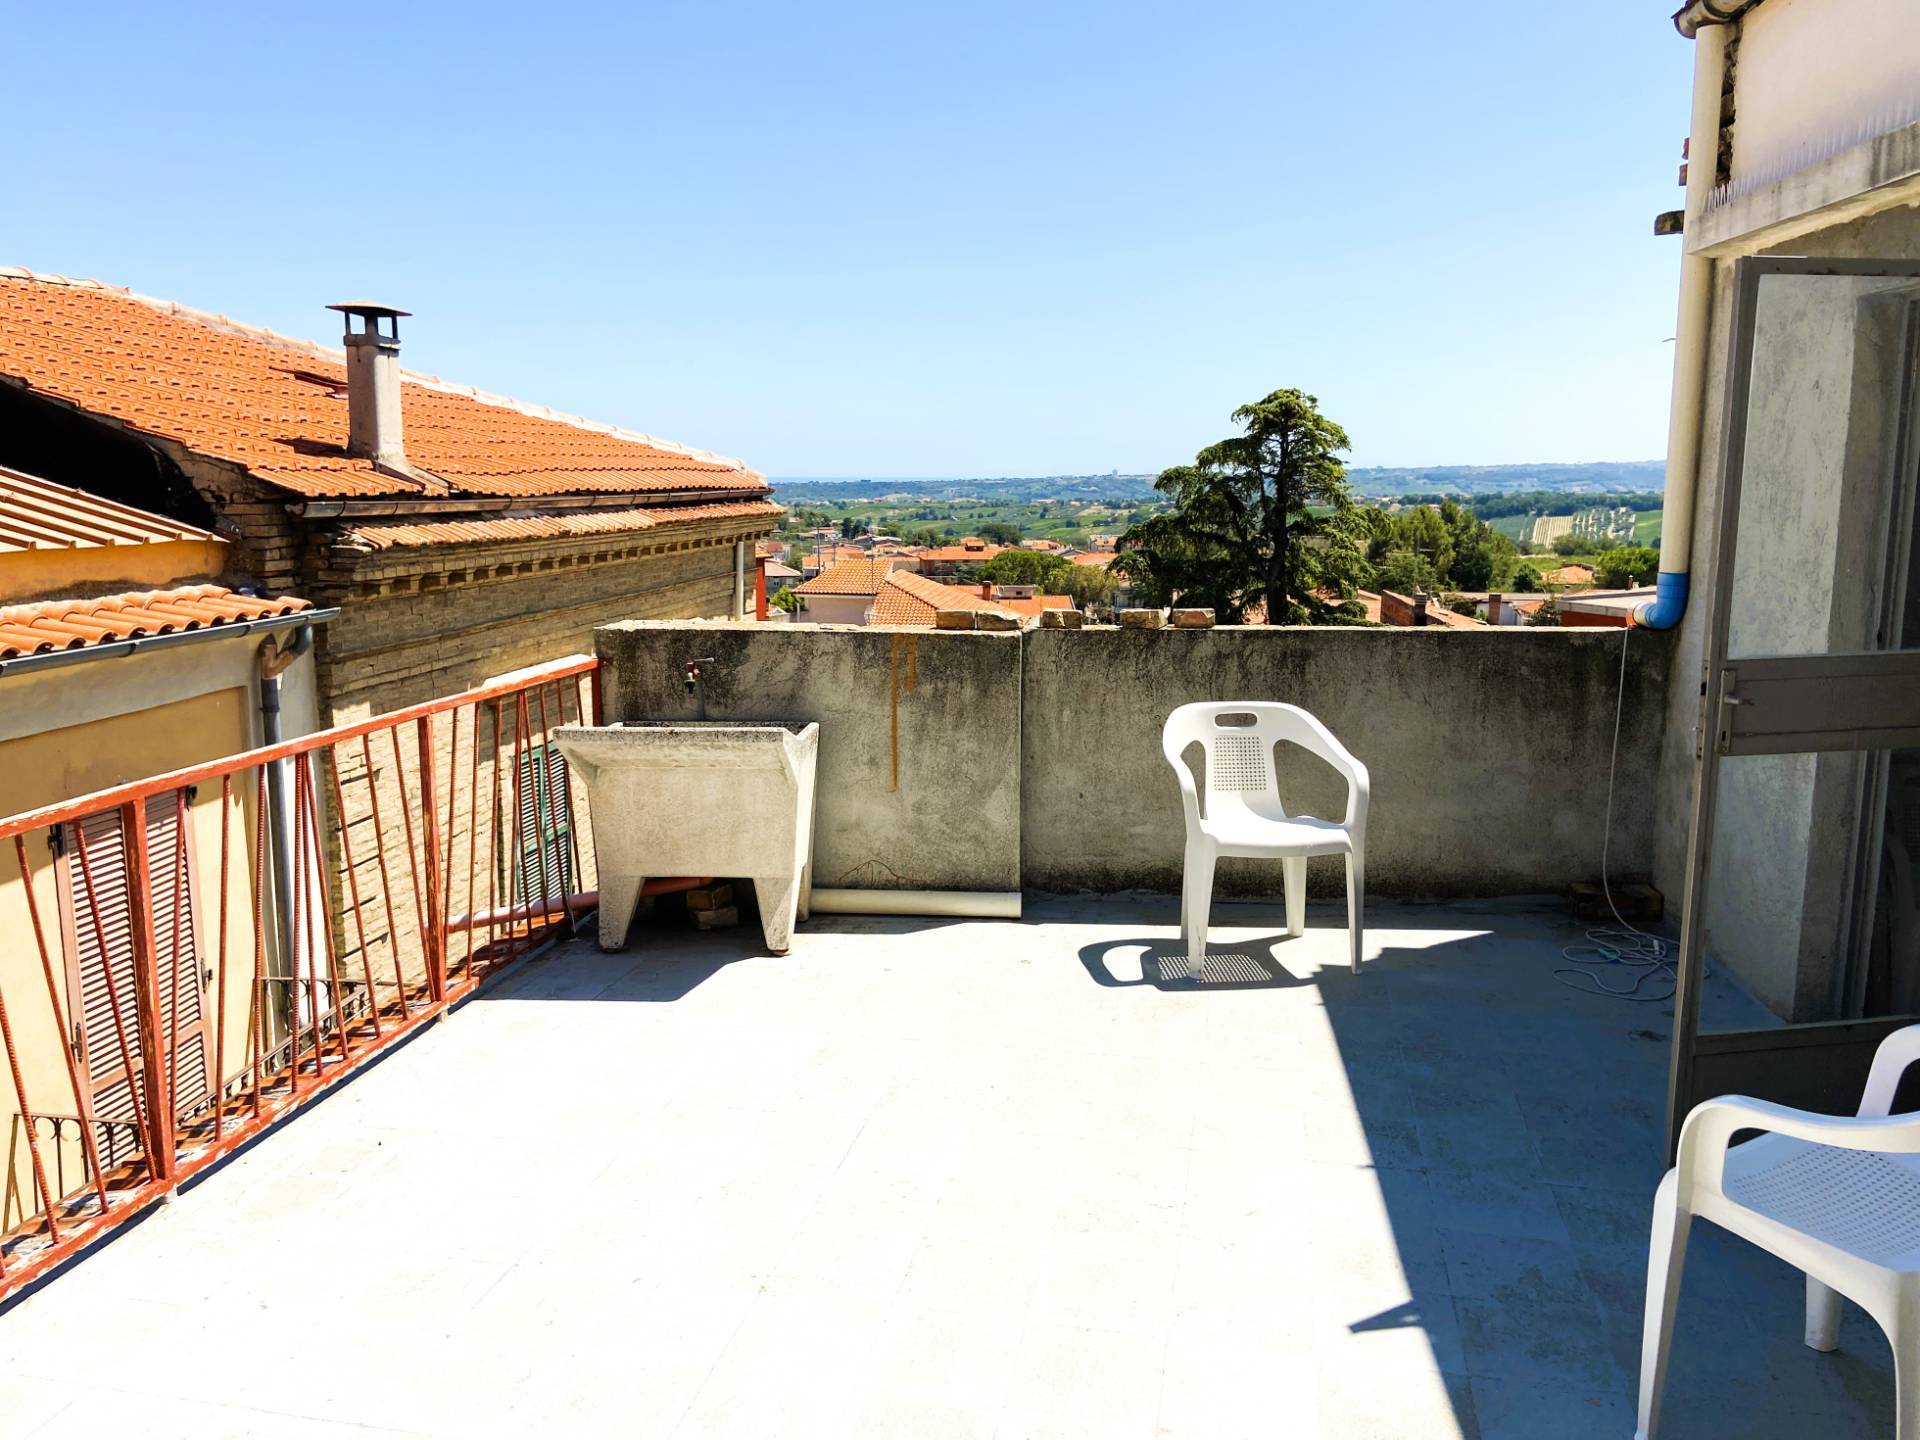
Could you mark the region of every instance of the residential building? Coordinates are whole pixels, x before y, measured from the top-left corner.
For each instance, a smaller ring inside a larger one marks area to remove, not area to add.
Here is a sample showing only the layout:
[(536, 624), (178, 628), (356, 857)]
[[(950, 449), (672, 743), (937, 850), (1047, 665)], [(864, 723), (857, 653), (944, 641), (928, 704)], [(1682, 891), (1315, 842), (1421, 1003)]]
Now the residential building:
[(895, 558), (859, 556), (838, 559), (795, 586), (795, 592), (806, 601), (805, 618), (812, 623), (863, 625), (887, 577), (901, 565)]
[(1391, 626), (1432, 626), (1451, 629), (1484, 629), (1484, 622), (1475, 617), (1458, 613), (1421, 591), (1409, 596), (1391, 592), (1381, 592), (1377, 595), (1362, 590), (1357, 596), (1368, 609), (1368, 618)]
[[(318, 703), (310, 640), (329, 616), (304, 598), (265, 593), (239, 570), (231, 543), (221, 534), (0, 467), (0, 813), (13, 814), (232, 754), (318, 728)], [(32, 872), (33, 902), (58, 949), (44, 957), (61, 979), (61, 1010), (74, 1019), (74, 1053), (87, 1115), (64, 1110), (15, 1124), (6, 1140), (9, 1176), (27, 1174), (26, 1125), (37, 1126), (61, 1165), (78, 1174), (83, 1162), (82, 1122), (109, 1155), (127, 1144), (133, 1103), (112, 1027), (132, 1024), (133, 994), (124, 902), (133, 853), (120, 811), (51, 831), (50, 845), (0, 852), (0, 992), (37, 983), (43, 958), (34, 942), (21, 855)], [(235, 856), (254, 853), (259, 794), (251, 779), (235, 788), (207, 786), (166, 791), (145, 801), (146, 879), (163, 919), (206, 932), (221, 876), (200, 857), (219, 851), (224, 826)], [(198, 967), (176, 959), (182, 1069), (193, 1097), (204, 1093), (211, 1064), (214, 1000)], [(44, 1096), (67, 1087), (66, 1060), (50, 1026), (25, 1023), (12, 1044), (28, 1085)], [(0, 1195), (0, 1231), (33, 1213), (32, 1190), (10, 1183)], [(253, 905), (233, 906), (230, 941), (254, 951)], [(246, 1015), (249, 978), (229, 974), (228, 1014)], [(106, 919), (99, 930), (81, 921), (88, 894), (102, 895)]]
[(1566, 627), (1630, 627), (1635, 611), (1654, 600), (1657, 591), (1651, 586), (1619, 590), (1591, 590), (1563, 593), (1555, 601), (1559, 624)]
[[(981, 582), (978, 588), (981, 598), (1028, 620), (1037, 620), (1041, 613), (1050, 610), (1071, 610), (1077, 608), (1074, 599), (1069, 595), (1040, 593), (1031, 585), (1003, 585)], [(962, 589), (950, 585), (949, 589)]]
[[(345, 303), (343, 349), (323, 347), (93, 282), (0, 269), (0, 462), (201, 528), (220, 527), (233, 569), (270, 594), (295, 593), (338, 616), (312, 638), (317, 721), (324, 727), (403, 707), (583, 650), (595, 624), (625, 616), (744, 617), (753, 613), (753, 551), (781, 515), (763, 478), (741, 462), (400, 369), (399, 311), (380, 305)], [(418, 749), (347, 757), (343, 801), (358, 819), (389, 763), (409, 786), (420, 784)], [(495, 739), (532, 776), (557, 773), (553, 750), (535, 735), (568, 717), (527, 715), (527, 736), (509, 736), (516, 717), (494, 716)], [(421, 907), (396, 906), (396, 927), (416, 931), (427, 918)], [(363, 895), (384, 896), (394, 877), (356, 875)], [(337, 849), (327, 860), (344, 884), (347, 859)], [(567, 826), (559, 808), (546, 819), (555, 836)]]
[(393, 709), (526, 664), (581, 650), (595, 623), (625, 615), (718, 616), (747, 614), (753, 547), (778, 519), (764, 479), (741, 462), (400, 369), (397, 310), (373, 305), (342, 305), (348, 330), (342, 349), (314, 345), (99, 283), (0, 269), (0, 462), (201, 527), (225, 526), (236, 563), (270, 591), (290, 590), (343, 613), (317, 640), (315, 661), (324, 720)]
[(762, 567), (765, 578), (766, 590), (769, 597), (776, 595), (781, 591), (799, 583), (803, 577), (801, 571), (777, 559), (769, 558), (762, 562)]
[(1486, 607), (1486, 619), (1491, 626), (1506, 626), (1530, 624), (1541, 609), (1553, 601), (1553, 596), (1541, 593), (1508, 593), (1494, 592), (1489, 594)]
[(975, 587), (951, 585), (932, 579), (887, 556), (843, 560), (795, 588), (807, 603), (805, 621), (823, 624), (932, 625), (939, 610), (984, 610), (1015, 619), (1035, 620), (1044, 609), (1073, 609), (1071, 597), (1036, 595), (1031, 587), (981, 584)]
[(1576, 563), (1562, 566), (1542, 573), (1541, 580), (1548, 585), (1563, 588), (1589, 586), (1594, 582), (1595, 572), (1592, 566)]
[(982, 565), (999, 553), (1004, 547), (990, 543), (976, 536), (967, 536), (954, 545), (927, 548), (918, 556), (920, 572), (936, 579), (949, 578), (962, 568)]
[(1015, 601), (1000, 602), (993, 597), (991, 585), (976, 589), (945, 584), (910, 571), (895, 571), (886, 576), (877, 593), (865, 623), (900, 626), (933, 626), (942, 611), (964, 610), (988, 613), (1007, 619), (1019, 619), (1031, 612), (1021, 610)]

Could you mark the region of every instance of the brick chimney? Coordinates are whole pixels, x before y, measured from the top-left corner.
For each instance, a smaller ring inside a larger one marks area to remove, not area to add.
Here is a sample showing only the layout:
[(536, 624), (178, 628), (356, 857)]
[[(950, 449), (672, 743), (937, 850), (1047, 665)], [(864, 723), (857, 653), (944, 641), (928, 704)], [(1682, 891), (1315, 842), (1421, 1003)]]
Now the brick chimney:
[(994, 586), (988, 582), (982, 582), (980, 588), (982, 599), (991, 600), (994, 598), (993, 592)]
[(343, 338), (347, 360), (349, 420), (348, 454), (403, 471), (408, 468), (403, 444), (401, 391), (397, 321), (410, 313), (370, 302), (342, 302), (326, 307), (345, 315), (346, 331)]
[(1411, 623), (1416, 626), (1428, 625), (1428, 604), (1429, 598), (1424, 590), (1416, 587), (1412, 596), (1412, 618)]

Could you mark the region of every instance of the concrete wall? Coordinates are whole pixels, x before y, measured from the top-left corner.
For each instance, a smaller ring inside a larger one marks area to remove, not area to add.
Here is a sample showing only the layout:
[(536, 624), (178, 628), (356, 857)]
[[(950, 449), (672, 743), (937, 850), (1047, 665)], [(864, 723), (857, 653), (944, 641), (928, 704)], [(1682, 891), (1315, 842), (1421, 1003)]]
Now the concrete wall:
[(1736, 128), (1731, 170), (1734, 185), (1763, 183), (1809, 160), (1920, 117), (1920, 7), (1907, 0), (1769, 0), (1741, 21), (1738, 54)]
[[(1166, 715), (1178, 704), (1207, 699), (1268, 699), (1298, 704), (1319, 717), (1371, 771), (1368, 883), (1372, 893), (1435, 896), (1544, 892), (1598, 876), (1622, 635), (1544, 629), (1488, 630), (1225, 627), (1206, 631), (1034, 631), (1024, 637), (1023, 798), (1024, 869), (1027, 885), (1041, 890), (1177, 889), (1182, 859), (1183, 829), (1177, 785), (1161, 754), (1159, 736)], [(1651, 788), (1670, 645), (1663, 638), (1636, 633), (1629, 642), (1613, 851), (1614, 876), (1646, 875), (1652, 818)], [(1336, 773), (1301, 752), (1281, 752), (1280, 783), (1290, 810), (1338, 818), (1346, 791)], [(1217, 879), (1221, 892), (1272, 894), (1279, 889), (1277, 866), (1224, 860)], [(1336, 861), (1314, 861), (1309, 888), (1320, 894), (1340, 893), (1345, 880)]]
[(1020, 886), (1020, 638), (1017, 634), (937, 633), (889, 628), (636, 621), (596, 629), (595, 650), (609, 665), (603, 698), (608, 720), (693, 717), (695, 707), (683, 684), (683, 662), (694, 657), (714, 657), (704, 669), (708, 718), (817, 720), (821, 722), (814, 883), (827, 888), (1011, 891)]
[[(1177, 785), (1160, 754), (1160, 725), (1177, 704), (1207, 698), (1280, 699), (1303, 705), (1326, 721), (1374, 772), (1368, 883), (1375, 893), (1432, 896), (1552, 891), (1598, 874), (1622, 632), (1225, 628), (1209, 631), (1031, 631), (1012, 634), (641, 622), (598, 629), (609, 719), (691, 716), (680, 669), (686, 659), (709, 654), (708, 716), (821, 721), (817, 884), (861, 888), (1099, 890), (1178, 888), (1183, 835)], [(1652, 827), (1652, 781), (1670, 641), (1641, 633), (1630, 638), (1612, 868), (1617, 877), (1645, 875)], [(1303, 756), (1287, 756), (1280, 775), (1292, 809), (1339, 815), (1345, 791), (1331, 771)], [(1219, 876), (1222, 893), (1275, 893), (1278, 868), (1225, 862)], [(1313, 873), (1322, 894), (1339, 888), (1337, 870)]]

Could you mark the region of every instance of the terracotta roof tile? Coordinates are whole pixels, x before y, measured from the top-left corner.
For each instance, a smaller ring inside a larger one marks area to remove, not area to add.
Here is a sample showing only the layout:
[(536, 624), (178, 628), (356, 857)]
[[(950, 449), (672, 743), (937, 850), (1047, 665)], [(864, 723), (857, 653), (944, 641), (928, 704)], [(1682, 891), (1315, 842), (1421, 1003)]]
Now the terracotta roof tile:
[(694, 521), (737, 518), (776, 520), (783, 512), (779, 505), (767, 501), (746, 501), (666, 507), (563, 511), (537, 511), (463, 519), (410, 521), (402, 520), (359, 521), (346, 528), (343, 536), (349, 546), (373, 550), (450, 544), (481, 543), (634, 532)]
[(1075, 603), (1071, 596), (1063, 595), (1040, 594), (1029, 597), (996, 597), (992, 604), (997, 607), (1005, 609), (1024, 617), (1034, 617), (1047, 610), (1067, 610), (1075, 608)]
[(921, 559), (938, 562), (947, 561), (972, 563), (988, 560), (999, 554), (1004, 547), (983, 541), (976, 537), (965, 537), (960, 544), (927, 548), (921, 552)]
[(84, 599), (51, 600), (0, 608), (0, 660), (179, 632), (192, 631), (301, 612), (313, 608), (308, 600), (285, 596), (274, 598), (246, 596), (219, 585), (209, 584)]
[(176, 541), (225, 542), (212, 532), (0, 466), (0, 553), (36, 550), (70, 550), (167, 543)]
[[(0, 267), (0, 374), (65, 403), (209, 457), (234, 463), (297, 495), (337, 497), (439, 493), (435, 485), (380, 473), (369, 460), (347, 457), (346, 375), (341, 353), (99, 284)], [(741, 462), (406, 372), (402, 388), (404, 443), (410, 463), (460, 494), (494, 497), (703, 488), (765, 494), (765, 480)]]
[(938, 611), (968, 609), (1018, 616), (1012, 602), (990, 602), (971, 589), (947, 585), (911, 571), (895, 571), (885, 577), (869, 617), (869, 623), (895, 625), (933, 625)]
[(895, 562), (891, 557), (862, 557), (841, 560), (794, 588), (802, 595), (834, 595), (849, 596), (876, 595), (893, 570)]

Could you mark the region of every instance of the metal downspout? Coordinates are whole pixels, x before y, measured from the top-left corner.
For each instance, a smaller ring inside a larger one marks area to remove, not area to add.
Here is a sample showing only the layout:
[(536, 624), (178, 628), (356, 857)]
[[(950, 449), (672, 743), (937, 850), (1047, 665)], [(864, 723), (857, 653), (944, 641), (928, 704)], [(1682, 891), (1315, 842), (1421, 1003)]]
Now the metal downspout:
[[(286, 768), (291, 762), (278, 760), (267, 767), (268, 804), (280, 964), (286, 974), (293, 974), (296, 935), (293, 908), (294, 870), (294, 820), (291, 812)], [(289, 644), (269, 640), (260, 647), (260, 705), (263, 745), (274, 745), (282, 740), (281, 674), (313, 646), (313, 626), (309, 624), (300, 626)]]
[[(1683, 250), (1672, 384), (1661, 547), (1655, 599), (1635, 609), (1633, 621), (1644, 628), (1667, 630), (1679, 625), (1687, 607), (1714, 262), (1707, 257)], [(1727, 39), (1726, 23), (1702, 15), (1694, 40), (1696, 47), (1683, 246), (1688, 246), (1708, 203), (1717, 174)]]

